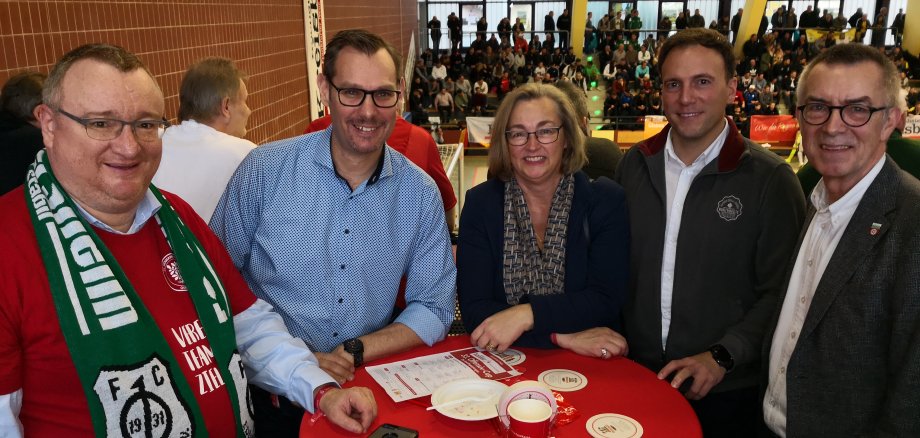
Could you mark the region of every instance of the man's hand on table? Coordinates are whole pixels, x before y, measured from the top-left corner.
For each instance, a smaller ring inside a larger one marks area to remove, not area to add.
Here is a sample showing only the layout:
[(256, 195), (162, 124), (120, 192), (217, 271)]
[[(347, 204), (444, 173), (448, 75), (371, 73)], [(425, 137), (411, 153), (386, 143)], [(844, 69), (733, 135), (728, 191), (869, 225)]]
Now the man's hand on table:
[(373, 395), (370, 389), (363, 387), (352, 387), (354, 388), (333, 389), (322, 396), (319, 403), (319, 408), (331, 422), (352, 433), (364, 434), (377, 416), (377, 406)]
[(598, 357), (603, 359), (607, 359), (618, 356), (625, 356), (628, 352), (628, 347), (627, 342), (623, 336), (615, 331), (607, 327), (597, 327), (579, 332), (567, 334), (555, 334), (555, 342), (558, 346), (572, 351), (580, 355), (591, 357)]
[(471, 341), (473, 345), (489, 350), (504, 351), (510, 347), (524, 332), (533, 328), (533, 312), (530, 304), (519, 304), (499, 312), (485, 319), (470, 335)]
[(354, 357), (349, 353), (345, 352), (343, 346), (341, 344), (331, 352), (327, 353), (322, 353), (318, 352), (314, 353), (318, 361), (320, 368), (328, 374), (340, 384), (353, 380), (355, 371), (354, 362)]
[(693, 377), (693, 383), (688, 391), (684, 394), (687, 399), (698, 400), (706, 396), (711, 389), (723, 380), (726, 370), (716, 363), (711, 353), (707, 351), (696, 355), (669, 362), (658, 374), (658, 378), (663, 380), (673, 373), (675, 377), (671, 378), (671, 386), (676, 389), (688, 378)]

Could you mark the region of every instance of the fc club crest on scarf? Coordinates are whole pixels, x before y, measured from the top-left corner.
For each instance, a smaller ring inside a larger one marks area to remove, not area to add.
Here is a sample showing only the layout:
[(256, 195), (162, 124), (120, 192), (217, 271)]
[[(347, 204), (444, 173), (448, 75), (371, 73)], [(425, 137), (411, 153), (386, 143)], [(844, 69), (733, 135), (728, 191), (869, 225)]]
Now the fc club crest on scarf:
[(722, 219), (726, 221), (733, 221), (739, 218), (742, 213), (742, 204), (739, 198), (733, 195), (729, 195), (722, 198), (718, 203), (717, 208), (717, 212)]
[(184, 402), (179, 398), (168, 368), (155, 354), (150, 360), (132, 369), (105, 370), (100, 372), (94, 388), (106, 411), (106, 427), (108, 436), (141, 437), (190, 437), (194, 432), (190, 413)]
[(172, 290), (179, 292), (187, 292), (187, 288), (181, 276), (178, 264), (172, 252), (169, 252), (161, 261), (161, 266), (163, 275), (167, 283)]

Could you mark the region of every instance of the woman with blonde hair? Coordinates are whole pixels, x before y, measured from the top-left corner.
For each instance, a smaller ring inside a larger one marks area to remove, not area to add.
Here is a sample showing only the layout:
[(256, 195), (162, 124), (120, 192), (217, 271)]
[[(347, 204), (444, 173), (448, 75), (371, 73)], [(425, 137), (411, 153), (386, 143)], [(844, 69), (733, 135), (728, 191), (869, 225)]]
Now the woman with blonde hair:
[(542, 348), (565, 347), (580, 354), (606, 359), (627, 353), (626, 340), (617, 332), (621, 325), (620, 310), (626, 298), (629, 249), (629, 230), (624, 191), (617, 183), (603, 177), (593, 182), (580, 170), (586, 162), (585, 133), (572, 103), (555, 86), (528, 84), (514, 90), (504, 98), (493, 121), (487, 181), (468, 191), (461, 219), (461, 233), (458, 250), (458, 293), (462, 317), (474, 345), (488, 349), (502, 351), (513, 345)]

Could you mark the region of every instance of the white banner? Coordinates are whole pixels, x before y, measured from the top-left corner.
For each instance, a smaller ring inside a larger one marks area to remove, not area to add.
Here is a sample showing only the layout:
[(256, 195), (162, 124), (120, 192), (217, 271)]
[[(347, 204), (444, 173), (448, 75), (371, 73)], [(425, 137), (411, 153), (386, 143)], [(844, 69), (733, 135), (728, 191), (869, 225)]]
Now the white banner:
[(905, 128), (902, 134), (903, 137), (920, 139), (920, 115), (908, 115), (906, 121)]
[(303, 5), (304, 14), (306, 61), (308, 75), (310, 120), (314, 120), (325, 115), (326, 111), (322, 103), (316, 78), (322, 73), (322, 61), (326, 43), (324, 23), (324, 17), (322, 0), (304, 0)]
[(404, 112), (407, 104), (408, 99), (410, 78), (412, 77), (416, 61), (415, 34), (412, 34), (410, 38), (409, 47), (404, 62), (404, 74), (403, 74), (401, 91), (403, 91), (403, 104), (402, 108)]
[(478, 143), (488, 147), (491, 141), (491, 130), (494, 117), (467, 117), (466, 119), (469, 143)]

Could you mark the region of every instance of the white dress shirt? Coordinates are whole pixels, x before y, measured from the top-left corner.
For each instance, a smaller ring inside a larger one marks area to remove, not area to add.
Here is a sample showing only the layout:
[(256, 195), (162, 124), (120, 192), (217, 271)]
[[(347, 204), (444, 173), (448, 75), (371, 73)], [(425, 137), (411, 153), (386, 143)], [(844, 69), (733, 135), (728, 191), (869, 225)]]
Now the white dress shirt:
[(602, 73), (603, 77), (608, 80), (613, 80), (615, 75), (617, 71), (616, 67), (612, 63), (608, 63), (604, 68), (603, 72)]
[(638, 60), (640, 64), (643, 60), (651, 64), (651, 52), (648, 50), (640, 50), (638, 53)]
[(767, 425), (773, 432), (782, 437), (786, 437), (787, 380), (786, 368), (797, 342), (816, 289), (835, 250), (856, 209), (868, 188), (882, 169), (885, 159), (884, 154), (871, 170), (850, 190), (834, 203), (828, 204), (827, 193), (823, 178), (815, 187), (810, 198), (817, 211), (808, 227), (795, 262), (772, 341), (769, 360), (769, 385), (763, 401), (764, 419)]
[(152, 181), (155, 186), (178, 195), (192, 206), (205, 222), (209, 221), (230, 178), (240, 163), (256, 145), (248, 140), (223, 133), (207, 125), (191, 120), (186, 120), (179, 125), (168, 128), (163, 136), (163, 151), (159, 168)]
[(473, 85), (473, 90), (475, 94), (487, 94), (488, 92), (488, 85), (486, 82), (482, 81), (478, 81)]
[(436, 80), (443, 81), (447, 76), (447, 71), (446, 66), (443, 65), (437, 66), (432, 67), (431, 78)]
[(670, 131), (665, 146), (665, 173), (667, 196), (666, 232), (662, 258), (661, 275), (661, 323), (662, 331), (661, 336), (662, 346), (664, 350), (667, 341), (671, 319), (671, 312), (677, 244), (681, 223), (685, 199), (692, 183), (706, 165), (718, 157), (728, 133), (728, 125), (726, 120), (723, 129), (717, 138), (689, 166), (682, 162), (675, 152)]

